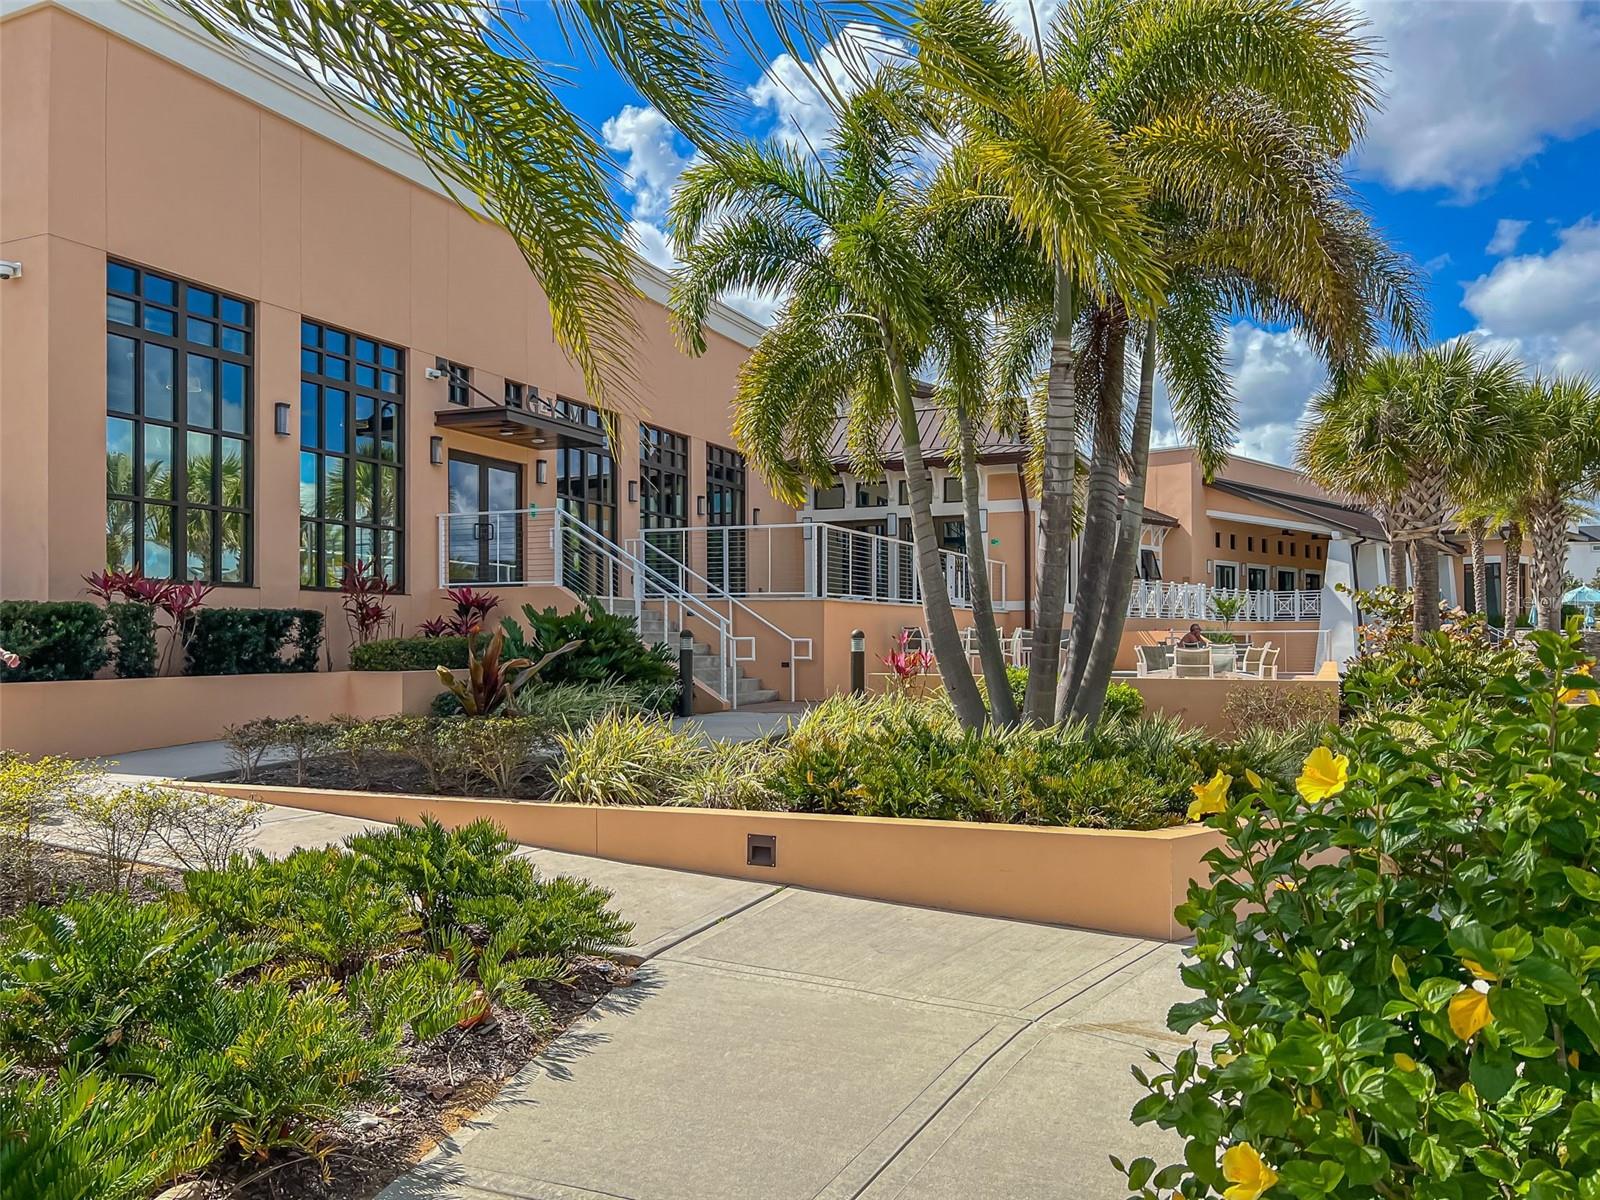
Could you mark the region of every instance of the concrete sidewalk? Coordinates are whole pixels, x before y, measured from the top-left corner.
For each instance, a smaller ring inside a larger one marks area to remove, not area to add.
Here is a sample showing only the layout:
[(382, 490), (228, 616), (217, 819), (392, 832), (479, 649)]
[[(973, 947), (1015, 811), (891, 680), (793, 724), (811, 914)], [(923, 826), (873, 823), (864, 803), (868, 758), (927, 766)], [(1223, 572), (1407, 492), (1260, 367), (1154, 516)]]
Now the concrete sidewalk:
[(1165, 1010), (1182, 995), (1176, 946), (1069, 929), (997, 920), (786, 889), (651, 957), (633, 988), (612, 993), (586, 1025), (569, 1031), (489, 1108), (423, 1165), (385, 1190), (381, 1199), (676, 1200), (963, 1200), (1044, 1198), (1119, 1200), (1127, 1194), (1107, 1156), (1175, 1158), (1177, 1143), (1126, 1120), (1142, 1090), (1128, 1073), (1150, 1047), (1169, 1057), (1188, 1043), (1164, 1030)]

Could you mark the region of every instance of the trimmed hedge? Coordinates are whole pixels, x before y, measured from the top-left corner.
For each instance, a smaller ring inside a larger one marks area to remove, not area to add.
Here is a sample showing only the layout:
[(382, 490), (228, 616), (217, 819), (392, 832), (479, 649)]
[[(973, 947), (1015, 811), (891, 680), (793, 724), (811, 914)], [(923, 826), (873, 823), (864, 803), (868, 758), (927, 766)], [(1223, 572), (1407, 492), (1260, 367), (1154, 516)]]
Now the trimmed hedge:
[(90, 679), (109, 659), (106, 611), (86, 601), (4, 601), (0, 603), (0, 645), (21, 657), (21, 664), (16, 668), (0, 667), (0, 681), (8, 682)]
[(223, 608), (203, 610), (195, 615), (186, 673), (193, 676), (315, 672), (323, 636), (324, 613), (316, 609)]
[(117, 602), (110, 605), (106, 611), (110, 627), (115, 634), (114, 662), (116, 675), (121, 678), (143, 678), (155, 676), (159, 670), (155, 610), (151, 605), (131, 602)]
[(452, 669), (464, 669), (468, 666), (467, 640), (464, 636), (448, 635), (437, 637), (412, 636), (376, 640), (354, 647), (351, 652), (351, 669), (363, 671), (397, 671), (432, 670), (439, 665)]

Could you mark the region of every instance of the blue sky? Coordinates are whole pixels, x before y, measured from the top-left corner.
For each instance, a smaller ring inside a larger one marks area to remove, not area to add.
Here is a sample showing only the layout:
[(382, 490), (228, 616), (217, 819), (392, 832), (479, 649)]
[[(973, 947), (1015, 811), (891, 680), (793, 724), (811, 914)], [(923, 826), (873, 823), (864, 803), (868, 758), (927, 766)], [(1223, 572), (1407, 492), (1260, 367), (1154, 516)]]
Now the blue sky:
[[(1590, 0), (1353, 0), (1386, 54), (1385, 102), (1349, 166), (1352, 182), (1391, 241), (1414, 259), (1428, 277), (1434, 338), (1472, 334), (1519, 353), (1530, 365), (1600, 373), (1600, 4)], [(619, 189), (640, 252), (665, 267), (672, 262), (661, 231), (664, 205), (691, 149), (607, 67), (576, 62), (564, 99), (606, 140), (622, 171)], [(1240, 422), (1238, 452), (1287, 462), (1304, 402), (1322, 381), (1322, 368), (1292, 330), (1262, 329), (1239, 321), (1229, 335)], [(793, 61), (777, 50), (757, 61), (735, 47), (731, 69), (746, 99), (739, 123), (752, 136), (824, 132), (828, 113)], [(527, 11), (529, 42), (543, 52), (556, 42), (548, 13), (532, 5)], [(773, 297), (745, 297), (739, 304), (758, 318), (772, 311)], [(1027, 0), (997, 0), (1014, 13), (1025, 12)], [(1157, 439), (1176, 437), (1159, 416)]]

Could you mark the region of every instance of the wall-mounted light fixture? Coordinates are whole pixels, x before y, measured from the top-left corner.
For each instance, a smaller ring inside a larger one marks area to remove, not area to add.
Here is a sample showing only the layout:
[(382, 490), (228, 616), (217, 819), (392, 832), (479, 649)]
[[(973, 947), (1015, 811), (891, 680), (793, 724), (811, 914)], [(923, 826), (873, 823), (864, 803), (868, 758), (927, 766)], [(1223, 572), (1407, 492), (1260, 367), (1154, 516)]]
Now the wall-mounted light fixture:
[(629, 480), (627, 488), (627, 498), (629, 503), (637, 503), (638, 499), (638, 484), (636, 480)]
[(761, 511), (759, 507), (753, 508), (752, 520), (752, 524), (759, 525), (760, 521), (760, 515)]
[(540, 485), (545, 485), (548, 481), (548, 460), (538, 459), (535, 465), (536, 482)]
[(279, 402), (274, 405), (275, 434), (281, 437), (290, 435), (290, 405), (285, 402)]
[(707, 498), (704, 494), (697, 497), (696, 504), (697, 515), (703, 517), (707, 515)]
[(435, 466), (442, 465), (444, 461), (444, 449), (442, 436), (435, 435), (430, 438), (430, 463)]

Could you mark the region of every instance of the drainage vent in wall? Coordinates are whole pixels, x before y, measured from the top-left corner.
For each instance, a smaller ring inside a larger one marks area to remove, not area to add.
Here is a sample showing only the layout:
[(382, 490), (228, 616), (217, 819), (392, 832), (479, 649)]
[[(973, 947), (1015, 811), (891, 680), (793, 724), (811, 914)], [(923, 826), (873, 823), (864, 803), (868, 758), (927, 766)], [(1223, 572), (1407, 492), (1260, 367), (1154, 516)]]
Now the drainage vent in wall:
[(766, 867), (776, 867), (776, 835), (750, 834), (747, 837), (747, 865)]

